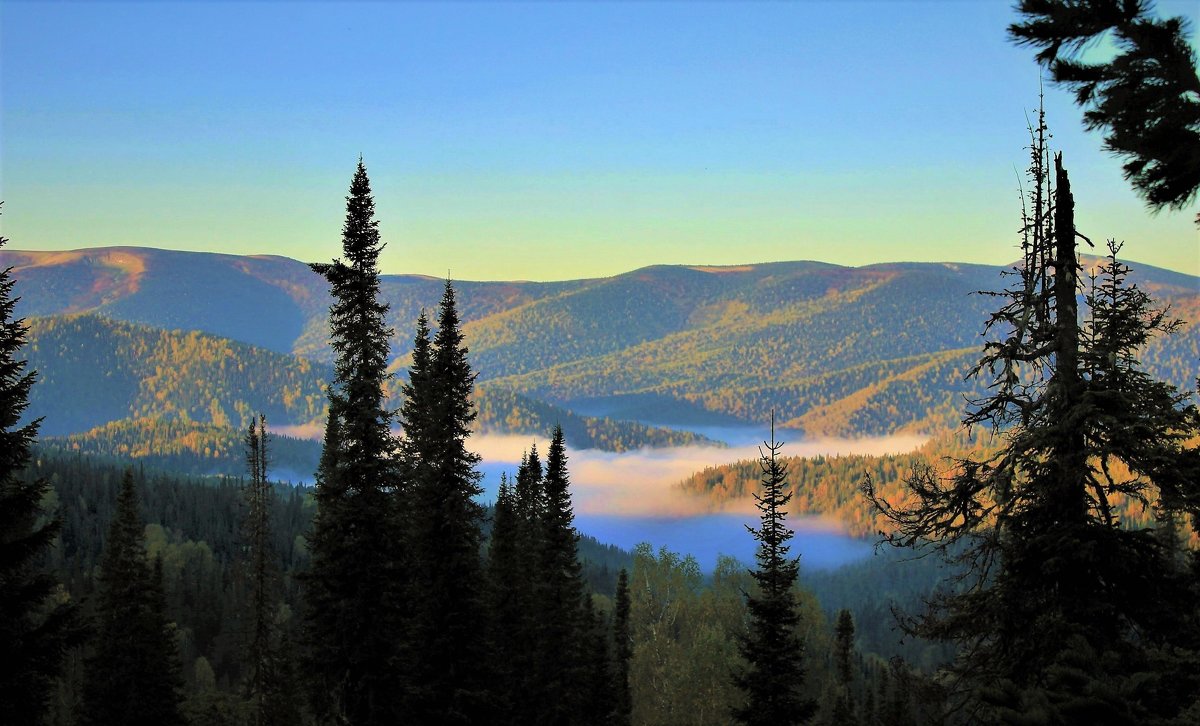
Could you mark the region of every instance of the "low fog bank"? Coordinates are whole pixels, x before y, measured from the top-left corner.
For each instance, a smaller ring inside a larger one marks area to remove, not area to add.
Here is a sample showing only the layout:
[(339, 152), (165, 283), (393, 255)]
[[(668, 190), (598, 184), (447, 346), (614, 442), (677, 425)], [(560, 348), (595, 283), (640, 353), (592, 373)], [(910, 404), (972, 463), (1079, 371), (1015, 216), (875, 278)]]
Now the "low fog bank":
[[(706, 468), (759, 457), (762, 440), (770, 432), (750, 430), (741, 434), (744, 442), (729, 448), (695, 446), (649, 449), (618, 453), (590, 449), (580, 450), (568, 449), (568, 461), (576, 512), (582, 514), (658, 517), (682, 517), (713, 513), (709, 503), (681, 492), (677, 485), (691, 475)], [(777, 439), (786, 443), (780, 453), (789, 456), (876, 455), (911, 452), (926, 442), (926, 437), (910, 435), (853, 439), (802, 439), (797, 432), (777, 432)], [(529, 436), (483, 435), (469, 439), (469, 447), (483, 456), (485, 500), (494, 501), (498, 489), (500, 472), (514, 475), (523, 452), (535, 442), (544, 460), (549, 440)], [(737, 513), (754, 512), (753, 503), (748, 500), (734, 505), (730, 511)]]
[[(577, 529), (604, 542), (628, 549), (641, 542), (695, 556), (704, 570), (711, 570), (720, 554), (732, 555), (747, 564), (752, 563), (756, 545), (744, 525), (757, 525), (757, 511), (749, 498), (730, 503), (716, 512), (711, 503), (681, 491), (679, 483), (702, 469), (757, 458), (768, 430), (749, 427), (710, 427), (699, 432), (730, 443), (731, 447), (687, 446), (617, 453), (591, 449), (567, 449)], [(837, 521), (818, 517), (798, 517), (788, 522), (796, 532), (792, 553), (801, 555), (802, 567), (833, 569), (871, 554), (872, 543), (848, 535)], [(481, 455), (482, 501), (495, 502), (502, 473), (514, 477), (523, 454), (535, 443), (544, 463), (550, 440), (528, 435), (481, 434), (468, 438), (468, 448)], [(879, 455), (910, 452), (925, 443), (926, 437), (911, 435), (849, 439), (828, 438), (806, 439), (798, 432), (777, 430), (776, 439), (785, 443), (780, 453), (789, 456)], [(271, 426), (276, 434), (320, 440), (323, 433), (320, 426)], [(280, 470), (271, 477), (311, 484), (311, 478)]]
[[(752, 564), (756, 545), (745, 525), (757, 526), (757, 513), (752, 500), (744, 499), (714, 513), (709, 502), (685, 494), (677, 484), (704, 468), (758, 457), (762, 437), (770, 432), (740, 430), (740, 444), (731, 448), (696, 446), (641, 450), (623, 453), (567, 449), (578, 530), (603, 542), (628, 549), (641, 542), (695, 556), (704, 571), (712, 570), (719, 554), (729, 555)], [(836, 520), (817, 517), (798, 517), (788, 521), (796, 533), (791, 553), (800, 555), (802, 568), (833, 569), (870, 555), (873, 543), (848, 535)], [(925, 443), (926, 437), (911, 436), (853, 439), (803, 439), (794, 432), (777, 432), (777, 440), (786, 441), (781, 454), (807, 457), (857, 454), (874, 455), (910, 452)], [(513, 477), (523, 453), (535, 442), (544, 462), (549, 440), (526, 436), (483, 435), (470, 438), (470, 448), (483, 456), (485, 500), (494, 502), (502, 471)]]

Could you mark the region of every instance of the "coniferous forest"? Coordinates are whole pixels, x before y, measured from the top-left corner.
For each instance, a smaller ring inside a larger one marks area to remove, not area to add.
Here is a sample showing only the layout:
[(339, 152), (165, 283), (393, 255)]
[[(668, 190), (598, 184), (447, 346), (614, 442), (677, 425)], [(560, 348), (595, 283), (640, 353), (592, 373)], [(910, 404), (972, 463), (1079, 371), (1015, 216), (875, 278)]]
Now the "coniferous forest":
[[(458, 283), (445, 279), (436, 305), (399, 324), (381, 288), (383, 240), (368, 169), (361, 155), (350, 180), (337, 258), (310, 266), (329, 289), (328, 361), (311, 365), (247, 346), (235, 375), (252, 379), (260, 411), (215, 383), (174, 400), (182, 419), (150, 417), (191, 363), (219, 377), (206, 355), (161, 356), (176, 337), (88, 316), (27, 323), (15, 313), (22, 291), (10, 268), (0, 272), (0, 725), (353, 726), (488, 724), (507, 726), (751, 725), (778, 726), (1160, 725), (1200, 724), (1200, 413), (1194, 393), (1149, 371), (1144, 352), (1187, 324), (1132, 280), (1123, 242), (1085, 235), (1075, 199), (1086, 191), (1053, 141), (1043, 107), (1029, 121), (1028, 161), (1014, 218), (1019, 258), (985, 300), (981, 346), (937, 363), (970, 361), (959, 425), (911, 455), (790, 458), (771, 414), (758, 459), (693, 473), (677, 492), (709, 503), (753, 499), (753, 562), (723, 556), (707, 569), (691, 554), (640, 544), (628, 551), (580, 534), (572, 481), (572, 438), (619, 452), (647, 439), (678, 445), (712, 440), (635, 423), (620, 428), (500, 389), (481, 396)], [(1011, 39), (1034, 50), (1050, 81), (1072, 89), (1086, 122), (1123, 161), (1126, 178), (1152, 208), (1181, 209), (1200, 191), (1200, 74), (1178, 19), (1158, 20), (1142, 2), (1021, 0)], [(103, 395), (82, 383), (72, 395), (132, 417), (82, 437), (37, 437), (56, 423), (27, 415), (41, 380), (30, 360), (32, 326), (47, 347), (56, 328), (86, 329), (100, 351), (113, 335), (143, 342), (117, 372), (126, 395)], [(838, 517), (844, 530), (877, 537), (877, 556), (833, 571), (810, 570), (796, 551), (792, 517), (813, 513)], [(522, 430), (548, 423), (544, 451), (533, 442), (485, 504), (484, 471), (471, 439), (511, 405)], [(269, 417), (297, 412), (324, 425), (320, 448), (271, 432)], [(122, 375), (137, 365), (175, 382), (147, 392)], [(1078, 52), (1106, 32), (1118, 40), (1114, 57), (1098, 62)], [(279, 484), (278, 463), (314, 469), (312, 486)], [(237, 452), (237, 474), (195, 463)], [(853, 419), (851, 396), (820, 415)], [(223, 343), (194, 334), (186, 349), (208, 352)], [(210, 402), (213, 424), (190, 420)]]

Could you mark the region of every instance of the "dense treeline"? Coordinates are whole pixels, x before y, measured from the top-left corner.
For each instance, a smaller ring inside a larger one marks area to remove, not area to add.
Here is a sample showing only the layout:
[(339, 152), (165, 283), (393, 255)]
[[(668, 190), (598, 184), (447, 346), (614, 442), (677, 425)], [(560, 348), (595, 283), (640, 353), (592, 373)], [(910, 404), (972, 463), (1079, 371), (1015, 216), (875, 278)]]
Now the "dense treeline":
[[(725, 558), (712, 573), (705, 574), (691, 557), (640, 547), (633, 556), (584, 536), (579, 543), (582, 577), (600, 613), (614, 614), (617, 571), (630, 569), (632, 659), (629, 680), (637, 723), (693, 723), (687, 714), (696, 714), (697, 723), (726, 723), (728, 709), (741, 701), (727, 674), (737, 662), (736, 639), (746, 618), (740, 592), (749, 584), (743, 564)], [(149, 557), (161, 557), (168, 615), (176, 628), (185, 686), (185, 712), (219, 713), (236, 708), (243, 674), (244, 609), (248, 596), (241, 557), (246, 545), (241, 523), (246, 512), (245, 480), (191, 477), (134, 469)], [(935, 569), (919, 579), (888, 559), (833, 573), (803, 573), (801, 582), (819, 593), (826, 614), (811, 595), (803, 596), (805, 631), (812, 663), (806, 693), (819, 698), (833, 674), (828, 664), (834, 608), (851, 608), (859, 628), (857, 651), (864, 654), (860, 682), (878, 684), (881, 673), (889, 673), (886, 658), (903, 653), (914, 665), (933, 663), (918, 649), (903, 650), (886, 609), (890, 603), (913, 608), (941, 577)], [(46, 452), (39, 455), (24, 476), (47, 479), (55, 487), (45, 507), (59, 511), (64, 521), (60, 545), (51, 551), (50, 570), (75, 601), (90, 603), (107, 523), (113, 518), (125, 464)], [(276, 487), (271, 510), (272, 547), (285, 584), (278, 620), (294, 634), (299, 592), (295, 577), (308, 562), (303, 537), (315, 508), (308, 488)], [(67, 710), (78, 698), (81, 659), (73, 657), (53, 722), (71, 724)]]
[[(174, 624), (178, 656), (188, 694), (200, 698), (199, 685), (210, 684), (223, 693), (235, 693), (245, 673), (243, 654), (245, 617), (249, 594), (244, 567), (247, 542), (242, 526), (247, 510), (246, 483), (240, 479), (188, 477), (141, 468), (130, 469), (128, 463), (98, 461), (86, 456), (40, 452), (23, 476), (48, 481), (53, 489), (44, 503), (46, 511), (57, 511), (63, 525), (56, 548), (50, 550), (47, 565), (73, 601), (83, 603), (86, 612), (94, 608), (98, 574), (107, 542), (107, 530), (117, 514), (118, 495), (127, 471), (131, 472), (139, 506), (137, 512), (147, 557), (160, 560), (167, 618)], [(282, 625), (290, 627), (299, 596), (294, 577), (308, 562), (302, 536), (314, 513), (310, 490), (278, 486), (269, 509), (270, 550), (275, 554), (273, 565), (281, 573), (282, 599), (278, 616)], [(64, 724), (73, 723), (72, 708), (78, 705), (82, 659), (72, 656), (51, 722)]]
[[(238, 476), (245, 472), (244, 444), (241, 432), (230, 427), (166, 417), (116, 420), (83, 433), (43, 438), (39, 443), (43, 448), (89, 455), (133, 460), (148, 467), (186, 474)], [(320, 456), (320, 444), (314, 441), (272, 434), (271, 469), (276, 478), (294, 481), (310, 481)]]
[[(631, 663), (629, 680), (636, 723), (692, 723), (687, 714), (697, 714), (698, 723), (726, 723), (728, 709), (741, 701), (727, 675), (737, 661), (736, 642), (746, 617), (740, 593), (749, 584), (744, 565), (726, 557), (712, 573), (703, 573), (693, 558), (642, 546), (631, 554), (584, 536), (578, 541), (583, 581), (600, 615), (615, 617), (618, 571), (629, 570)], [(184, 684), (184, 712), (192, 714), (192, 723), (211, 723), (199, 714), (241, 712), (240, 685), (247, 672), (243, 653), (247, 634), (246, 536), (241, 526), (248, 510), (245, 479), (186, 477), (149, 469), (133, 468), (148, 557), (161, 559), (168, 618), (174, 623)], [(892, 558), (879, 558), (840, 572), (802, 572), (800, 583), (820, 596), (803, 595), (803, 616), (811, 663), (806, 693), (818, 699), (832, 676), (829, 627), (838, 608), (850, 608), (858, 625), (856, 648), (864, 665), (860, 681), (876, 685), (890, 658), (899, 654), (921, 668), (945, 659), (944, 652), (911, 640), (902, 645), (887, 608), (891, 604), (915, 608), (942, 577), (936, 566), (913, 575), (914, 562), (897, 567)], [(63, 526), (57, 546), (50, 550), (47, 569), (72, 599), (91, 610), (107, 524), (112, 521), (127, 463), (42, 451), (22, 475), (27, 480), (46, 479), (53, 487), (42, 506), (61, 515)], [(283, 584), (277, 622), (295, 638), (301, 599), (297, 577), (309, 561), (304, 541), (315, 508), (310, 488), (275, 486), (270, 509), (270, 547)], [(52, 709), (51, 723), (72, 724), (71, 708), (79, 703), (83, 655), (72, 655)], [(489, 526), (485, 528), (485, 552), (491, 547)], [(488, 525), (498, 515), (487, 513)]]
[[(174, 624), (188, 701), (198, 708), (236, 699), (245, 672), (245, 613), (251, 594), (246, 581), (248, 538), (242, 527), (249, 510), (247, 478), (193, 477), (137, 466), (132, 469), (148, 558), (161, 560), (168, 619)], [(116, 515), (118, 496), (129, 462), (42, 450), (21, 474), (23, 482), (45, 481), (51, 486), (42, 502), (42, 510), (57, 512), (62, 524), (55, 547), (49, 551), (44, 565), (72, 601), (84, 604), (85, 613), (92, 607), (108, 526)], [(302, 600), (297, 578), (309, 562), (303, 534), (309, 529), (315, 508), (311, 488), (275, 485), (269, 507), (269, 548), (280, 577), (281, 591), (277, 622), (295, 638), (296, 616)], [(631, 566), (630, 554), (585, 536), (579, 542), (582, 577), (588, 589), (611, 600), (619, 570)], [(74, 656), (69, 661), (67, 680), (60, 687), (52, 723), (72, 724), (69, 708), (78, 701), (83, 660)]]
[[(795, 515), (821, 515), (836, 519), (850, 534), (869, 538), (877, 533), (876, 513), (860, 496), (857, 483), (868, 473), (883, 492), (890, 494), (901, 492), (903, 479), (915, 469), (931, 465), (948, 466), (943, 458), (965, 449), (971, 450), (994, 445), (989, 437), (944, 436), (930, 441), (913, 453), (880, 455), (823, 455), (812, 457), (783, 457), (789, 470), (788, 485), (791, 499), (791, 512)], [(706, 468), (694, 474), (680, 484), (682, 492), (704, 499), (714, 508), (735, 506), (750, 499), (756, 490), (759, 479), (758, 461), (745, 460), (736, 463)]]

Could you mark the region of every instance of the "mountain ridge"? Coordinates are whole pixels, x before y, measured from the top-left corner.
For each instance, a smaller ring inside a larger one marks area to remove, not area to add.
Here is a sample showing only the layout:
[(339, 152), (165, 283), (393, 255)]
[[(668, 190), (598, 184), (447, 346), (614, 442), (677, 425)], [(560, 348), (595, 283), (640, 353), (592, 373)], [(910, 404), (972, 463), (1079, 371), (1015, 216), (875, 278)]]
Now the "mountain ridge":
[[(532, 409), (555, 410), (685, 427), (705, 422), (758, 423), (775, 410), (782, 424), (815, 435), (855, 436), (942, 430), (956, 422), (963, 395), (978, 394), (975, 384), (962, 380), (978, 357), (982, 330), (994, 301), (974, 292), (1001, 288), (1003, 268), (971, 263), (882, 262), (855, 268), (808, 260), (743, 265), (654, 265), (609, 277), (553, 282), (455, 282), (465, 334), (480, 387), (504, 401), (496, 420), (529, 421)], [(86, 313), (157, 329), (196, 330), (323, 366), (329, 363), (326, 286), (304, 263), (277, 255), (244, 256), (119, 247), (57, 252), (0, 250), (0, 266), (13, 266), (20, 302), (17, 313), (35, 320), (64, 313)], [(402, 376), (407, 366), (413, 325), (419, 311), (436, 307), (444, 282), (425, 275), (384, 275), (380, 282), (393, 330), (391, 369)], [(1189, 324), (1177, 337), (1152, 343), (1146, 355), (1154, 373), (1184, 388), (1193, 385), (1200, 356), (1198, 327)], [(1200, 318), (1200, 277), (1135, 263), (1132, 278), (1185, 317)], [(145, 408), (130, 415), (153, 416), (160, 412)], [(1093, 268), (1098, 258), (1086, 257), (1083, 266)]]

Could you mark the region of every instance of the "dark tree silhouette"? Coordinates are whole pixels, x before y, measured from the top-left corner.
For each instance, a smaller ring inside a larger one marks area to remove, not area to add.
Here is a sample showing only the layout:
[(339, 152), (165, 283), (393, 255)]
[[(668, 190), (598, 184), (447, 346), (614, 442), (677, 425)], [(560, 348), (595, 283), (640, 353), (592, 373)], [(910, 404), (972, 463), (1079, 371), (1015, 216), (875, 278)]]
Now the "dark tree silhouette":
[(86, 666), (81, 721), (89, 726), (170, 726), (184, 722), (180, 712), (182, 680), (173, 624), (167, 621), (160, 559), (148, 564), (144, 546), (144, 531), (132, 472), (126, 471), (101, 561), (96, 606), (96, 640)]
[(394, 497), (398, 477), (394, 440), (390, 431), (392, 415), (384, 406), (390, 331), (385, 324), (386, 304), (380, 301), (377, 260), (381, 249), (369, 179), (361, 158), (350, 186), (342, 243), (344, 261), (311, 265), (330, 282), (333, 304), (330, 309), (331, 345), (336, 354), (335, 378), (329, 387), (329, 420), (316, 490), (318, 511), (308, 540), (312, 561), (305, 580), (307, 669), (314, 708), (322, 718), (362, 724), (394, 724), (403, 708), (403, 669), (397, 659), (401, 572)]
[(578, 534), (575, 530), (564, 436), (561, 426), (555, 426), (548, 452), (542, 485), (543, 501), (539, 563), (535, 585), (538, 637), (537, 685), (545, 712), (540, 722), (549, 724), (568, 723), (582, 720), (581, 698), (586, 691), (587, 677), (584, 666), (586, 620), (584, 608), (584, 590), (577, 550)]
[(613, 627), (615, 666), (614, 680), (615, 726), (627, 726), (630, 722), (632, 708), (629, 679), (630, 660), (632, 656), (632, 643), (630, 629), (630, 613), (631, 605), (627, 572), (623, 567), (618, 576), (614, 605), (614, 614)]
[[(544, 468), (535, 443), (523, 458), (517, 473), (514, 488), (516, 513), (521, 532), (520, 536), (525, 569), (530, 573), (536, 571), (544, 534), (541, 526), (546, 506), (544, 486)], [(532, 588), (532, 578), (529, 584)]]
[[(509, 701), (507, 715), (513, 724), (537, 723), (546, 707), (540, 695), (537, 673), (541, 616), (535, 596), (535, 584), (539, 578), (540, 544), (543, 540), (541, 524), (544, 507), (543, 486), (543, 468), (535, 444), (523, 457), (515, 478), (510, 484), (509, 503), (511, 526), (503, 524), (499, 502), (493, 537), (506, 538), (505, 531), (511, 528), (512, 548), (511, 557), (492, 559), (495, 566), (491, 580), (496, 596), (506, 599), (501, 609), (495, 610), (497, 637), (493, 662), (497, 663), (498, 692)], [(502, 540), (495, 545), (501, 552), (504, 547)]]
[(836, 675), (836, 687), (833, 698), (832, 723), (847, 726), (855, 726), (859, 723), (852, 688), (854, 676), (854, 652), (855, 626), (853, 618), (849, 610), (843, 609), (839, 611), (834, 633), (834, 663)]
[(251, 709), (251, 723), (255, 726), (285, 726), (301, 722), (294, 687), (294, 675), (275, 617), (279, 602), (279, 575), (270, 519), (273, 500), (271, 485), (267, 478), (269, 445), (265, 416), (260, 414), (257, 420), (252, 420), (245, 438), (247, 465), (250, 476), (246, 488), (246, 516), (243, 524), (246, 540), (246, 564), (250, 582), (249, 629), (246, 651), (246, 673), (244, 685)]
[[(1105, 131), (1105, 148), (1125, 159), (1124, 175), (1152, 207), (1183, 208), (1191, 202), (1200, 188), (1200, 76), (1197, 72), (1195, 54), (1186, 37), (1187, 23), (1183, 18), (1160, 19), (1153, 17), (1150, 0), (1021, 0), (1017, 9), (1026, 19), (1009, 27), (1010, 35), (1019, 43), (1040, 49), (1036, 59), (1049, 70), (1053, 81), (1072, 87), (1088, 128)], [(1107, 34), (1119, 50), (1107, 61), (1085, 61), (1081, 52)]]
[(853, 618), (849, 610), (843, 609), (839, 612), (835, 630), (835, 664), (838, 681), (843, 685), (848, 687), (853, 682), (853, 661), (855, 630)]
[(805, 678), (804, 643), (799, 633), (800, 617), (795, 589), (798, 577), (799, 560), (789, 556), (789, 541), (794, 533), (785, 525), (786, 507), (792, 496), (787, 490), (786, 465), (776, 457), (783, 444), (775, 440), (774, 414), (772, 413), (771, 438), (760, 455), (762, 493), (755, 492), (755, 499), (761, 514), (761, 523), (758, 529), (747, 527), (759, 545), (756, 555), (757, 569), (750, 571), (756, 583), (756, 592), (746, 594), (749, 617), (748, 628), (738, 647), (748, 666), (734, 677), (746, 696), (746, 704), (735, 711), (736, 721), (749, 726), (785, 726), (807, 723), (816, 711), (816, 704), (801, 694)]
[[(462, 335), (453, 285), (447, 280), (438, 312), (438, 329), (427, 352), (416, 351), (405, 403), (405, 472), (412, 478), (406, 484), (412, 504), (410, 541), (412, 590), (410, 599), (415, 609), (412, 644), (419, 659), (414, 677), (415, 699), (410, 716), (420, 723), (475, 723), (484, 717), (489, 686), (485, 641), (485, 582), (480, 555), (483, 508), (474, 498), (481, 493), (478, 455), (465, 448), (476, 414), (471, 397), (474, 380)], [(423, 347), (420, 327), (415, 346)]]
[[(13, 317), (17, 300), (12, 294), (14, 285), (10, 268), (0, 271), (0, 654), (0, 712), (17, 723), (38, 723), (45, 708), (55, 678), (61, 670), (64, 651), (80, 637), (77, 608), (66, 601), (55, 601), (56, 581), (41, 571), (40, 560), (54, 542), (62, 526), (58, 517), (42, 523), (42, 498), (49, 490), (49, 483), (43, 479), (30, 480), (20, 475), (30, 462), (31, 446), (37, 434), (40, 419), (20, 424), (36, 374), (26, 370), (26, 362), (18, 357), (27, 332), (22, 320)], [(8, 241), (0, 236), (0, 247)]]
[(490, 663), (495, 686), (493, 723), (503, 726), (522, 723), (516, 711), (516, 705), (525, 691), (524, 681), (528, 676), (528, 659), (518, 657), (529, 648), (526, 621), (530, 614), (529, 598), (522, 598), (523, 590), (519, 583), (527, 577), (522, 567), (520, 532), (515, 497), (506, 475), (502, 474), (498, 495), (494, 510), (492, 529), (488, 550), (488, 594)]
[(602, 613), (597, 610), (589, 595), (584, 601), (580, 637), (582, 653), (582, 693), (578, 696), (579, 704), (577, 715), (571, 722), (580, 726), (610, 726), (614, 712), (614, 695), (608, 622)]
[[(1152, 723), (1177, 717), (1196, 697), (1197, 614), (1193, 577), (1153, 530), (1138, 530), (1121, 521), (1112, 504), (1127, 496), (1154, 506), (1163, 519), (1200, 513), (1200, 451), (1184, 443), (1200, 431), (1200, 415), (1185, 395), (1141, 372), (1135, 355), (1152, 334), (1171, 331), (1176, 325), (1127, 279), (1115, 243), (1089, 292), (1080, 281), (1073, 196), (1060, 155), (1053, 160), (1053, 181), (1041, 114), (1032, 147), (1030, 210), (1025, 216), (1021, 264), (1009, 273), (1014, 283), (997, 297), (1003, 303), (986, 324), (990, 337), (973, 374), (988, 381), (991, 394), (971, 405), (963, 423), (992, 429), (1003, 444), (995, 455), (956, 461), (951, 478), (942, 481), (931, 469), (917, 472), (907, 483), (911, 506), (894, 506), (880, 497), (868, 478), (863, 489), (895, 529), (888, 539), (898, 545), (961, 549), (957, 557), (968, 573), (960, 588), (943, 593), (928, 614), (905, 623), (910, 632), (959, 644), (959, 655), (952, 669), (958, 689), (954, 702), (972, 723), (1008, 722), (1019, 717), (1031, 723)], [(1076, 296), (1084, 291), (1086, 314), (1081, 327)]]

